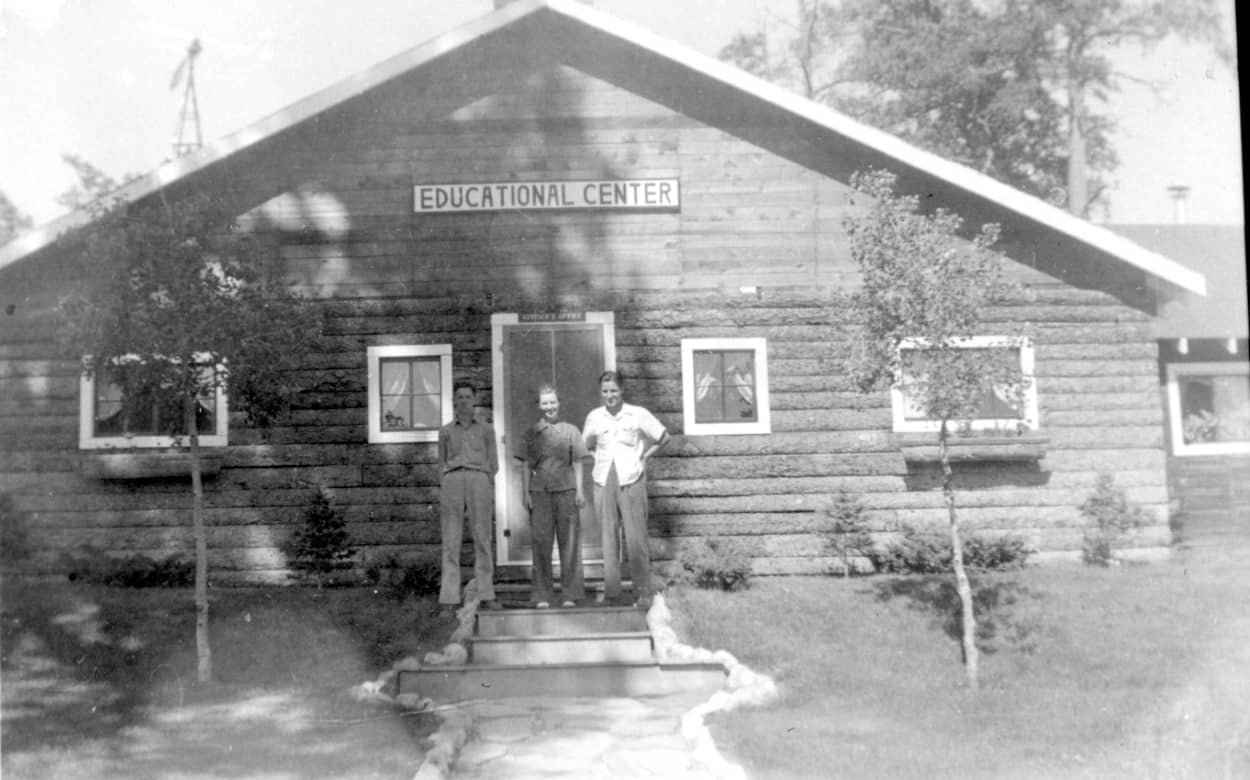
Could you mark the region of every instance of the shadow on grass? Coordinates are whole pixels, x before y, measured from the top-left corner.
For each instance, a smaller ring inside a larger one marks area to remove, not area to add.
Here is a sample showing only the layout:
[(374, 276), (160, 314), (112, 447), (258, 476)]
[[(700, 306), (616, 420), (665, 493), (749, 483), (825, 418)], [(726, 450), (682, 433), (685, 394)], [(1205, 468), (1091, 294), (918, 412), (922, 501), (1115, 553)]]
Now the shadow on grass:
[[(421, 742), (430, 730), (427, 718), (407, 718), (385, 708), (365, 707), (347, 698), (348, 688), (373, 678), (397, 659), (439, 647), (452, 629), (450, 622), (427, 619), (419, 598), (399, 599), (365, 588), (320, 591), (298, 588), (213, 591), (210, 610), (215, 684), (196, 685), (195, 612), (189, 589), (129, 590), (61, 583), (35, 584), (4, 581), (0, 634), (5, 775), (38, 777), (159, 776), (178, 768), (223, 776), (285, 765), (299, 776), (353, 776), (362, 768), (390, 766), (381, 776), (409, 776), (422, 755)], [(334, 744), (343, 757), (304, 761)], [(126, 763), (146, 766), (149, 773), (127, 774)]]
[[(977, 624), (976, 638), (978, 648), (985, 653), (990, 654), (1009, 648), (1026, 654), (1036, 651), (1040, 623), (1031, 607), (1041, 597), (1020, 583), (1000, 576), (983, 576), (970, 576), (973, 595), (973, 609)], [(913, 575), (909, 576), (893, 576), (872, 585), (876, 600), (885, 602), (904, 598), (910, 608), (930, 615), (937, 626), (952, 640), (958, 642), (962, 636), (962, 623), (960, 601), (953, 578), (946, 575)]]

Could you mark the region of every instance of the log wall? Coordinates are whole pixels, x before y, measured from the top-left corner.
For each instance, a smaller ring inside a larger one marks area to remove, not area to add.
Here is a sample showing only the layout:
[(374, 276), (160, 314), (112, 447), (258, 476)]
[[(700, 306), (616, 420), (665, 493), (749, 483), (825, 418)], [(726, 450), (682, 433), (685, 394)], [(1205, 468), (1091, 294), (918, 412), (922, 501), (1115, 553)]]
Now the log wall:
[[(906, 465), (891, 432), (888, 394), (860, 395), (841, 371), (847, 345), (838, 325), (840, 294), (856, 284), (842, 221), (857, 208), (848, 186), (740, 140), (730, 118), (714, 128), (564, 67), (531, 72), (483, 71), (470, 83), (395, 82), (237, 155), (221, 168), (249, 228), (271, 235), (290, 283), (318, 300), (327, 318), (318, 350), (307, 357), (294, 415), (269, 431), (250, 430), (234, 416), (222, 467), (205, 494), (214, 581), (284, 581), (286, 564), (281, 551), (317, 487), (329, 488), (367, 560), (437, 548), (437, 491), (433, 444), (371, 445), (366, 442), (366, 347), (383, 344), (451, 343), (456, 377), (473, 379), (491, 397), (490, 315), (495, 312), (614, 310), (618, 366), (632, 380), (627, 398), (652, 409), (677, 437), (652, 468), (652, 538), (657, 558), (670, 559), (695, 537), (730, 536), (745, 544), (760, 574), (825, 571), (831, 564), (822, 509), (841, 490), (862, 497), (878, 534), (944, 522), (937, 474)], [(1035, 336), (1042, 432), (1050, 439), (1041, 463), (969, 465), (960, 469), (962, 517), (972, 530), (1016, 533), (1047, 555), (1076, 556), (1084, 530), (1078, 507), (1105, 469), (1158, 519), (1134, 543), (1145, 551), (1168, 544), (1167, 495), (1155, 348), (1147, 315), (1111, 294), (1068, 286), (1022, 266), (1012, 266), (1029, 294), (993, 313), (1004, 331), (1025, 327)], [(0, 486), (30, 518), (40, 550), (31, 565), (48, 568), (58, 552), (90, 544), (118, 553), (190, 552), (189, 490), (185, 480), (102, 481), (85, 477), (77, 445), (78, 365), (55, 348), (58, 264), (42, 259), (5, 268), (0, 283), (7, 311), (0, 323)], [(418, 182), (678, 177), (683, 190), (680, 212), (503, 213), (420, 217), (412, 213), (412, 186)], [(680, 339), (707, 336), (767, 337), (774, 433), (757, 436), (684, 437), (681, 416)]]

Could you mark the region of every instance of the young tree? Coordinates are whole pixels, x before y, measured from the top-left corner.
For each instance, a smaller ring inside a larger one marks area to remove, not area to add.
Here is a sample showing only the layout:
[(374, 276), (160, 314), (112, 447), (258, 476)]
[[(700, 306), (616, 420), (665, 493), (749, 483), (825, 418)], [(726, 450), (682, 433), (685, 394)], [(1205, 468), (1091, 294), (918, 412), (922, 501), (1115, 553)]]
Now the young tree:
[(122, 413), (159, 419), (164, 431), (189, 447), (193, 529), (196, 552), (195, 594), (198, 680), (212, 682), (211, 652), (208, 635), (207, 563), (200, 439), (205, 399), (224, 389), (233, 408), (244, 411), (251, 422), (265, 426), (287, 408), (294, 391), (290, 371), (320, 331), (316, 310), (283, 285), (268, 262), (261, 241), (232, 228), (233, 216), (218, 200), (200, 196), (173, 203), (119, 204), (88, 226), (61, 239), (76, 263), (76, 288), (63, 304), (67, 325), (63, 340), (73, 355), (84, 356), (84, 372), (122, 388)]
[(32, 221), (30, 217), (19, 209), (8, 197), (4, 192), (0, 190), (0, 246), (4, 245), (32, 226)]
[(1207, 46), (1225, 63), (1232, 63), (1231, 48), (1225, 43), (1218, 0), (1177, 0), (1167, 3), (1126, 0), (964, 0), (799, 0), (794, 23), (740, 34), (721, 51), (721, 57), (753, 73), (828, 104), (856, 118), (1032, 194), (1066, 206), (1074, 215), (1087, 216), (1102, 194), (1101, 176), (1114, 170), (1117, 162), (1111, 135), (1115, 126), (1109, 110), (1113, 95), (1125, 81), (1140, 80), (1115, 68), (1116, 53), (1130, 46), (1148, 50), (1170, 36)]
[(77, 154), (64, 153), (61, 160), (73, 170), (77, 178), (77, 184), (56, 197), (56, 202), (67, 209), (74, 210), (96, 203), (103, 210), (113, 205), (104, 200), (119, 188), (140, 176), (134, 173), (126, 173), (120, 182)]
[(983, 226), (971, 240), (961, 238), (962, 219), (948, 212), (920, 213), (917, 198), (894, 195), (891, 174), (876, 172), (855, 175), (852, 186), (869, 201), (864, 212), (847, 220), (851, 251), (862, 275), (862, 287), (852, 296), (849, 307), (853, 348), (846, 365), (853, 380), (864, 393), (903, 384), (906, 396), (930, 419), (937, 422), (943, 493), (952, 547), (952, 567), (961, 607), (963, 653), (969, 687), (977, 689), (979, 654), (975, 643), (976, 627), (971, 588), (966, 570), (948, 444), (953, 427), (976, 417), (987, 397), (1007, 395), (1018, 403), (1026, 382), (1017, 363), (1013, 366), (982, 349), (967, 349), (967, 338), (978, 335), (986, 306), (1007, 296), (1012, 287), (1002, 278), (1001, 256), (990, 250), (997, 239), (996, 226)]

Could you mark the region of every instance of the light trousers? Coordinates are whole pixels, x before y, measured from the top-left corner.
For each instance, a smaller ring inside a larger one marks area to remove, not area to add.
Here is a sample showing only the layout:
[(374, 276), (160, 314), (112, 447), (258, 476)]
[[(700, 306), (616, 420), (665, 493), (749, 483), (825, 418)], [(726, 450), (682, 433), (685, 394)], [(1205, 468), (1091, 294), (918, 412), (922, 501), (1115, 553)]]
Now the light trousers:
[(650, 598), (650, 560), (647, 530), (647, 492), (645, 475), (629, 485), (621, 486), (614, 465), (610, 470), (604, 485), (596, 484), (594, 489), (596, 509), (602, 524), (604, 567), (604, 593), (607, 598), (620, 597), (621, 591), (619, 536), (618, 524), (624, 532), (633, 589), (636, 598)]
[(492, 538), (493, 534), (494, 488), (492, 481), (484, 472), (460, 468), (443, 476), (440, 492), (440, 515), (442, 539), (442, 565), (439, 604), (459, 604), (461, 599), (461, 576), (460, 561), (464, 527), (468, 523), (474, 551), (474, 566), (478, 598), (484, 601), (494, 599)]

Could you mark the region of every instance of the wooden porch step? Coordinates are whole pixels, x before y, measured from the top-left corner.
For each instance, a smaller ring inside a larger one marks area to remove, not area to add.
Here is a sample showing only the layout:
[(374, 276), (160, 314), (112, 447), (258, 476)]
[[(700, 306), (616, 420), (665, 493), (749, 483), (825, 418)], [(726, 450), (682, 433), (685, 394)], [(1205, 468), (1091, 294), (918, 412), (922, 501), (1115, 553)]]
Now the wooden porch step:
[(645, 615), (640, 609), (628, 606), (608, 607), (582, 607), (566, 608), (554, 607), (547, 609), (535, 609), (531, 608), (479, 611), (477, 615), (476, 633), (478, 637), (574, 635), (646, 631)]
[(697, 662), (660, 662), (652, 660), (614, 663), (563, 663), (528, 665), (475, 664), (460, 666), (439, 666), (399, 672), (397, 682), (399, 694), (412, 693), (432, 698), (439, 702), (534, 696), (605, 697), (655, 696), (679, 693), (688, 693), (710, 696), (724, 686), (727, 674), (721, 664)]
[(475, 636), (472, 641), (471, 657), (474, 664), (508, 665), (534, 665), (584, 663), (622, 663), (645, 662), (652, 660), (652, 646), (649, 631), (618, 633), (597, 633), (566, 636), (559, 635), (539, 636)]

